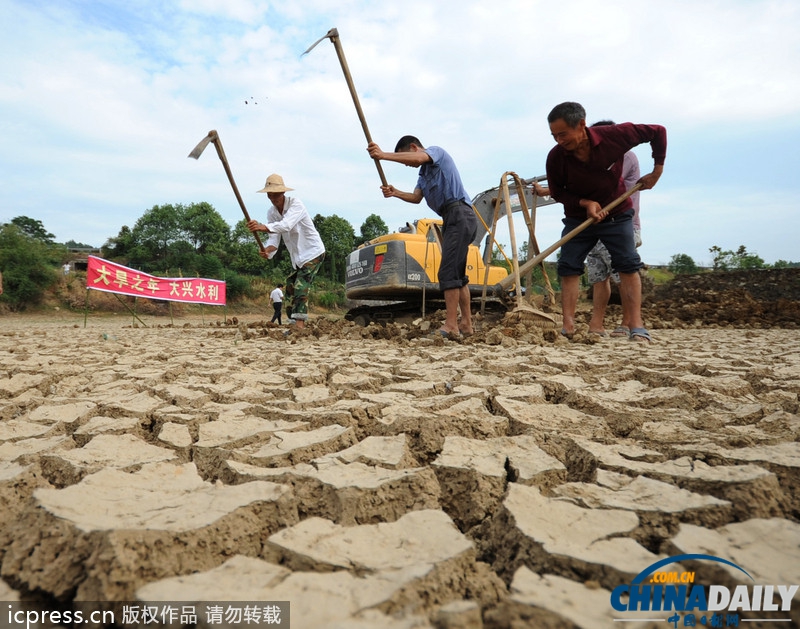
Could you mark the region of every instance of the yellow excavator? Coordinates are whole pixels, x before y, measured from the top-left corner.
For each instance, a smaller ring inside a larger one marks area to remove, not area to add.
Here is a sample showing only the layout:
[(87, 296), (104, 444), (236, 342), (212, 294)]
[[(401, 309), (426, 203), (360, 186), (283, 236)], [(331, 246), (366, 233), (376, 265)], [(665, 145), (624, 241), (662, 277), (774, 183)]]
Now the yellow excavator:
[[(381, 323), (421, 314), (443, 307), (443, 295), (439, 289), (437, 277), (441, 256), (440, 247), (441, 219), (424, 218), (407, 223), (396, 232), (376, 238), (359, 247), (348, 256), (346, 267), (346, 295), (352, 306), (346, 315), (347, 319), (366, 326), (373, 321)], [(510, 303), (494, 290), (495, 286), (509, 284), (507, 268), (491, 264), (490, 236), (497, 219), (496, 207), (503, 194), (499, 186), (480, 193), (471, 201), (478, 217), (478, 233), (469, 248), (467, 264), (470, 291), (474, 300), (484, 297), (484, 284), (489, 288), (487, 306), (504, 309)], [(555, 202), (549, 197), (538, 197), (534, 200), (530, 185), (535, 180), (545, 180), (542, 176), (522, 181), (523, 185), (511, 187), (510, 204), (513, 213), (521, 210), (518, 187), (523, 189), (527, 207), (539, 207)], [(516, 289), (516, 283), (511, 281), (507, 290), (510, 296)], [(479, 248), (485, 238), (483, 254)]]

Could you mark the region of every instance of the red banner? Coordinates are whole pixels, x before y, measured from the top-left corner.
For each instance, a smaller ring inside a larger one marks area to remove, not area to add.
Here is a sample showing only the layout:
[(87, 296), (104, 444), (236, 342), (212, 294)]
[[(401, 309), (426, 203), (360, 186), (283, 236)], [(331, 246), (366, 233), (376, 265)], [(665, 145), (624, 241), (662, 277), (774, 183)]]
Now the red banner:
[(226, 305), (226, 285), (224, 281), (198, 278), (160, 278), (90, 255), (88, 257), (87, 288), (95, 290), (151, 299), (211, 305)]

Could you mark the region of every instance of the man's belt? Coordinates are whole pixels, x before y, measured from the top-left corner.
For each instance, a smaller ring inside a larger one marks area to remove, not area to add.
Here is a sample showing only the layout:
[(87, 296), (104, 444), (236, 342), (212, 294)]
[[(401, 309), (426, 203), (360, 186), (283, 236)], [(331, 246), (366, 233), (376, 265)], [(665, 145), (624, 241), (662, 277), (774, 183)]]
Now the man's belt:
[(458, 206), (463, 205), (469, 207), (468, 203), (462, 199), (456, 199), (454, 200), (448, 201), (442, 206), (440, 208), (437, 213), (441, 216), (444, 217), (449, 210)]

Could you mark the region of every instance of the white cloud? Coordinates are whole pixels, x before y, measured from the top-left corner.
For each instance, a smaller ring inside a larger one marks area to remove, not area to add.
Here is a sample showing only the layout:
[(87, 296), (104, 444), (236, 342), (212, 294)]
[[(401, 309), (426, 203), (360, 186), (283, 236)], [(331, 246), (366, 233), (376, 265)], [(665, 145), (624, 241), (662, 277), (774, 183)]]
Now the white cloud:
[(188, 13), (194, 13), (213, 18), (223, 18), (251, 24), (261, 19), (268, 11), (270, 4), (267, 0), (260, 1), (254, 0), (183, 0), (178, 4), (182, 10)]
[[(564, 100), (580, 100), (591, 117), (662, 123), (672, 132), (666, 172), (650, 199), (654, 205), (676, 201), (664, 214), (674, 221), (653, 218), (642, 254), (670, 257), (686, 235), (672, 228), (727, 207), (732, 215), (707, 230), (695, 229), (693, 258), (727, 235), (742, 243), (771, 241), (759, 254), (767, 260), (798, 258), (786, 232), (800, 233), (799, 220), (782, 212), (783, 202), (797, 195), (798, 183), (784, 179), (761, 191), (761, 223), (749, 229), (743, 219), (753, 210), (731, 188), (744, 169), (734, 138), (777, 132), (774, 152), (759, 150), (764, 170), (783, 168), (800, 133), (797, 115), (800, 104), (800, 5), (792, 1), (647, 2), (619, 0), (601, 4), (587, 0), (478, 2), (462, 1), (376, 3), (359, 0), (278, 3), (252, 0), (202, 0), (172, 5), (143, 1), (120, 5), (98, 2), (5, 2), (0, 10), (5, 24), (15, 24), (0, 44), (6, 70), (0, 81), (0, 118), (7, 150), (0, 160), (0, 182), (5, 192), (0, 221), (24, 214), (38, 219), (61, 240), (73, 239), (100, 244), (155, 204), (209, 200), (231, 224), (242, 215), (213, 150), (196, 162), (185, 157), (210, 128), (217, 129), (250, 212), (263, 212), (265, 200), (255, 193), (269, 172), (281, 172), (313, 213), (340, 214), (357, 228), (370, 213), (380, 213), (391, 228), (430, 211), (380, 196), (378, 175), (365, 150), (366, 142), (331, 42), (323, 40), (308, 56), (300, 54), (331, 27), (337, 27), (373, 139), (389, 149), (402, 134), (415, 133), (426, 143), (443, 145), (454, 155), (471, 195), (498, 184), (501, 173), (511, 169), (524, 177), (541, 174), (551, 141), (545, 120), (552, 106)], [(414, 186), (415, 171), (386, 163), (386, 176), (401, 189)], [(542, 247), (559, 238), (560, 224), (556, 216), (537, 236)], [(698, 155), (714, 166), (711, 181), (697, 170)], [(644, 169), (650, 165), (649, 149), (638, 150)], [(690, 186), (695, 199), (682, 196)]]

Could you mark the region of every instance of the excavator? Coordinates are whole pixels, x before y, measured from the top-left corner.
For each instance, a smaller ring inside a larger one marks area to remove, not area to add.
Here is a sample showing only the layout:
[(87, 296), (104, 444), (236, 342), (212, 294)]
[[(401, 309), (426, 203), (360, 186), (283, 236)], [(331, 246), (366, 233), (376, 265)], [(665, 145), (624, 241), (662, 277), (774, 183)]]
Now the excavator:
[[(426, 310), (435, 310), (444, 307), (443, 296), (438, 286), (438, 270), (440, 262), (441, 219), (423, 218), (405, 224), (398, 231), (372, 239), (359, 247), (348, 256), (346, 267), (346, 297), (352, 306), (344, 317), (366, 327), (370, 322), (383, 323), (424, 315)], [(528, 221), (527, 208), (532, 208), (535, 221), (535, 208), (554, 203), (551, 197), (534, 197), (530, 183), (545, 180), (545, 176), (522, 180), (514, 176), (514, 183), (503, 191), (503, 185), (480, 192), (472, 201), (478, 219), (478, 233), (469, 248), (467, 267), (470, 290), (473, 300), (482, 299), (484, 304), (494, 309), (504, 310), (508, 308), (516, 291), (516, 283), (505, 267), (490, 264), (494, 232), (504, 199), (508, 198), (512, 213), (524, 211)], [(496, 286), (503, 286), (501, 294), (494, 290)], [(524, 195), (524, 201), (519, 198), (520, 192)], [(484, 250), (479, 249), (484, 242)]]

